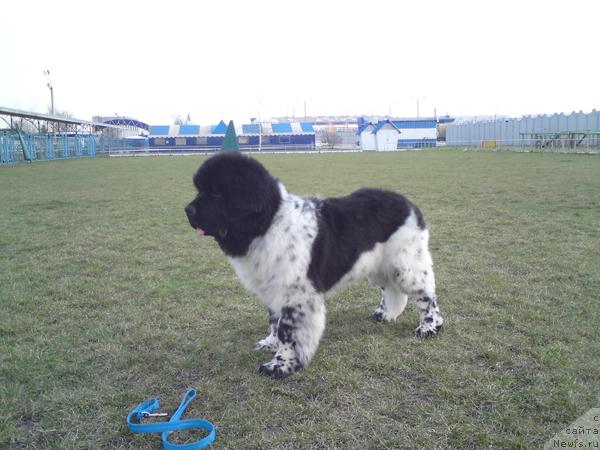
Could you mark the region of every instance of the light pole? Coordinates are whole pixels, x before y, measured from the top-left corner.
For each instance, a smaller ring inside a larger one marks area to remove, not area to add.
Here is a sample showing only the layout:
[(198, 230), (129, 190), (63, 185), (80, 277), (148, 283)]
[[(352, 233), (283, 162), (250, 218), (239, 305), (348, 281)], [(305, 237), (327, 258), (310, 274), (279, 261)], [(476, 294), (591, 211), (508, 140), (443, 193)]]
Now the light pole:
[(412, 100), (416, 100), (417, 112), (417, 118), (421, 117), (420, 116), (420, 100), (426, 100), (426, 97), (411, 97)]
[(51, 114), (55, 116), (54, 100), (53, 91), (53, 87), (51, 83), (50, 76), (50, 71), (48, 70), (44, 70), (44, 74), (48, 77), (47, 80), (47, 87), (49, 88), (51, 96)]
[(304, 120), (306, 123), (307, 119), (307, 102), (314, 100), (311, 98), (305, 98), (303, 99), (304, 113)]
[(259, 95), (258, 102), (258, 136), (259, 140), (258, 141), (258, 151), (261, 152), (262, 150), (262, 139), (261, 118), (261, 109), (262, 103), (261, 98)]
[(392, 102), (388, 104), (388, 116), (391, 120), (392, 116), (392, 107), (395, 107), (401, 103), (396, 102)]

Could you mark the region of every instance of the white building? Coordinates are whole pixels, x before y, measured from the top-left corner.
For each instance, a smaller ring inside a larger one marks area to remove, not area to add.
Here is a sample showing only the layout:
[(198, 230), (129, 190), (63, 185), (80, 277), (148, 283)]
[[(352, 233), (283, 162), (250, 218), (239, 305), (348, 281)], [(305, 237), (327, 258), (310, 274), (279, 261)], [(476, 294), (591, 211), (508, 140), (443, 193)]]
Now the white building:
[(398, 144), (400, 137), (400, 131), (396, 125), (388, 119), (374, 124), (370, 122), (363, 125), (359, 130), (361, 146), (361, 150), (390, 151), (398, 149)]
[(373, 134), (374, 126), (370, 121), (361, 127), (358, 131), (360, 138), (360, 144), (361, 150), (376, 150), (376, 146), (375, 135)]
[(437, 139), (437, 123), (436, 119), (422, 119), (401, 119), (393, 120), (389, 119), (381, 120), (377, 123), (369, 122), (364, 123), (358, 130), (362, 150), (388, 151), (407, 148), (412, 148), (435, 147)]
[(417, 118), (415, 119), (405, 119), (393, 120), (394, 125), (395, 124), (402, 134), (397, 147), (403, 149), (408, 148), (414, 148), (435, 147), (437, 140), (437, 120), (434, 118)]
[(389, 120), (381, 121), (374, 127), (372, 134), (375, 136), (375, 150), (380, 151), (388, 151), (397, 150), (401, 132), (395, 124)]

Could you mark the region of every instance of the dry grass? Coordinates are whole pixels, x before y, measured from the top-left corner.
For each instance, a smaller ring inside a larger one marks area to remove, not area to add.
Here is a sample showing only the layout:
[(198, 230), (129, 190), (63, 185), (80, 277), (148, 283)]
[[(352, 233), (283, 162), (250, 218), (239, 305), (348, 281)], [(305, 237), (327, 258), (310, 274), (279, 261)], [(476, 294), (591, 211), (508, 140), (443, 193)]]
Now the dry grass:
[(378, 291), (363, 283), (329, 301), (327, 330), (311, 367), (281, 382), (262, 378), (255, 371), (268, 355), (251, 352), (251, 345), (267, 331), (264, 309), (244, 292), (215, 243), (195, 237), (184, 217), (183, 207), (193, 194), (191, 175), (203, 158), (99, 159), (0, 167), (0, 405), (0, 448), (158, 448), (158, 436), (131, 435), (123, 422), (128, 411), (146, 397), (157, 396), (171, 409), (188, 386), (201, 391), (189, 414), (206, 418), (218, 425), (218, 448), (531, 448), (540, 445), (560, 428), (590, 408), (599, 406), (600, 370), (598, 293), (600, 289), (600, 158), (586, 155), (491, 153), (481, 151), (433, 150), (385, 154), (265, 155), (259, 159), (295, 193), (339, 195), (365, 185), (400, 190), (421, 207), (430, 226), (440, 305), (447, 321), (445, 333), (438, 339), (418, 340), (411, 334), (417, 322), (416, 312), (410, 308), (396, 324), (378, 324), (368, 317), (378, 301)]

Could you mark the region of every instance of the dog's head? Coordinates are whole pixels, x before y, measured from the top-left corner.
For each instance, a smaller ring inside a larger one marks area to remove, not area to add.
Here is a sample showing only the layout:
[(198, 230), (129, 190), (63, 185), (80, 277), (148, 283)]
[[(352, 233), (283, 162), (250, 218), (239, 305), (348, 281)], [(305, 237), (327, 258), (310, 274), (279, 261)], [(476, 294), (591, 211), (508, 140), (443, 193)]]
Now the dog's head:
[(266, 232), (279, 206), (281, 198), (277, 182), (258, 161), (235, 152), (218, 154), (205, 161), (194, 176), (193, 181), (198, 193), (185, 209), (189, 222), (199, 235), (213, 236), (225, 252), (231, 256), (241, 256), (245, 254), (251, 241)]

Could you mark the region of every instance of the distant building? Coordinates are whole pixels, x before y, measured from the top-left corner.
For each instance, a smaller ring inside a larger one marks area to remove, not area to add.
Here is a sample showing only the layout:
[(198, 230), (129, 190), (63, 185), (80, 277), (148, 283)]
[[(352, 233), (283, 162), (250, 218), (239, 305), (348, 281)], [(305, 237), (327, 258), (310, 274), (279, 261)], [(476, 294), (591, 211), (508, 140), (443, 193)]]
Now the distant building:
[(372, 122), (366, 122), (359, 128), (358, 133), (360, 137), (360, 144), (361, 150), (376, 150), (376, 146), (375, 135), (372, 133), (375, 127)]
[[(329, 115), (327, 116), (307, 116), (304, 121), (312, 123), (314, 129), (316, 134), (316, 146), (329, 146), (330, 134), (334, 132), (337, 137), (335, 147), (339, 149), (357, 149), (357, 144), (356, 133), (358, 128), (357, 117), (348, 115), (340, 116)], [(277, 122), (284, 122), (295, 121), (290, 117), (276, 117), (271, 120)]]
[(446, 136), (448, 145), (459, 146), (481, 146), (488, 142), (503, 146), (531, 146), (539, 148), (555, 148), (559, 149), (580, 147), (584, 148), (600, 146), (600, 111), (593, 110), (588, 113), (574, 111), (570, 114), (558, 113), (547, 115), (525, 116), (517, 118), (493, 118), (483, 121), (458, 121), (448, 125)]
[(434, 118), (417, 118), (415, 119), (407, 119), (393, 120), (393, 123), (397, 126), (401, 133), (401, 136), (398, 143), (398, 149), (414, 148), (435, 147), (437, 139), (437, 120)]
[(124, 137), (147, 136), (149, 125), (132, 117), (124, 116), (93, 116), (93, 122), (117, 126), (113, 128), (106, 128), (103, 133), (113, 136)]
[(436, 119), (428, 118), (419, 118), (415, 119), (387, 119), (376, 122), (366, 122), (363, 120), (357, 132), (360, 137), (360, 145), (362, 150), (388, 151), (397, 149), (435, 147), (437, 138), (437, 123)]
[(397, 149), (401, 133), (394, 123), (388, 119), (387, 120), (381, 121), (375, 124), (371, 122), (365, 123), (359, 130), (359, 134), (361, 138), (361, 149), (364, 150), (389, 151)]
[[(255, 150), (259, 148), (266, 150), (271, 149), (315, 149), (315, 131), (311, 123), (305, 122), (261, 123), (255, 123), (235, 125), (235, 130), (241, 150)], [(227, 126), (223, 120), (218, 125), (151, 125), (149, 131), (149, 148), (158, 148), (168, 150), (214, 150), (219, 149), (224, 140)]]
[(446, 141), (446, 133), (447, 127), (451, 124), (455, 122), (455, 118), (454, 118), (447, 115), (438, 117), (437, 134), (437, 140), (440, 145), (444, 145)]
[[(358, 127), (357, 116), (309, 116), (303, 121), (312, 123), (314, 130), (318, 133), (325, 130), (335, 130), (336, 132), (351, 131), (356, 132)], [(272, 119), (273, 122), (294, 122), (295, 120), (289, 117), (277, 117)]]

